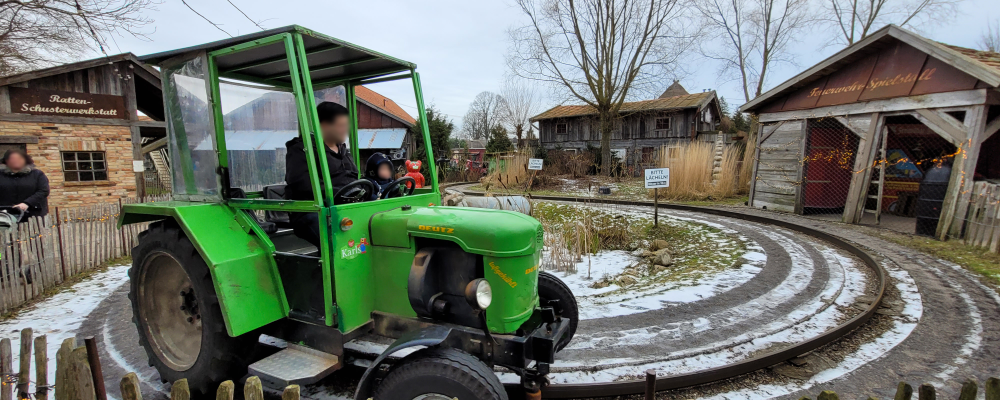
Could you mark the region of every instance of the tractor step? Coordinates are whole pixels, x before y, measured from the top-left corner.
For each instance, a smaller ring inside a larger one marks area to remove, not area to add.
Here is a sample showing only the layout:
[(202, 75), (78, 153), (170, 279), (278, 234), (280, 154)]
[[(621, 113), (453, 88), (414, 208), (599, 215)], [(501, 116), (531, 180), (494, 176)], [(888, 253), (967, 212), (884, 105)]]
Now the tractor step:
[(249, 374), (258, 376), (268, 386), (272, 386), (282, 388), (289, 385), (296, 384), (304, 385), (313, 384), (341, 368), (342, 364), (338, 356), (302, 346), (289, 343), (287, 348), (254, 363), (249, 366)]

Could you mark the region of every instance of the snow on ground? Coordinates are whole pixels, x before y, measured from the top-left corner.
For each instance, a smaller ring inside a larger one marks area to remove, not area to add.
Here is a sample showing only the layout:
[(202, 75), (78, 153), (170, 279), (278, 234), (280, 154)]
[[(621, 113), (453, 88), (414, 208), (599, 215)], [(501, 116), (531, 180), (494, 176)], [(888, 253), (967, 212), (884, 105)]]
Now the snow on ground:
[[(576, 296), (580, 307), (580, 320), (594, 319), (633, 314), (664, 308), (670, 304), (694, 302), (726, 292), (747, 282), (763, 269), (766, 257), (759, 244), (723, 225), (687, 218), (679, 218), (669, 215), (660, 215), (660, 224), (689, 232), (687, 240), (679, 243), (670, 243), (674, 256), (674, 265), (654, 275), (637, 277), (635, 284), (620, 286), (617, 278), (628, 273), (629, 267), (646, 268), (639, 256), (645, 248), (632, 252), (621, 250), (604, 250), (584, 257), (569, 271), (547, 270), (565, 282)], [(617, 216), (626, 216), (633, 224), (640, 220), (649, 223), (653, 218), (652, 213), (623, 208), (575, 205), (571, 207), (586, 208)], [(713, 249), (735, 250), (738, 257), (729, 253), (715, 257), (705, 257), (705, 244), (711, 244)], [(549, 257), (547, 249), (543, 254), (543, 258)], [(543, 268), (549, 263), (542, 261)], [(595, 285), (600, 282), (608, 285)]]
[[(576, 297), (579, 305), (581, 320), (604, 318), (638, 313), (659, 309), (670, 303), (686, 303), (705, 299), (732, 289), (748, 281), (761, 271), (765, 260), (761, 248), (755, 244), (750, 246), (750, 251), (744, 255), (739, 267), (723, 269), (711, 275), (695, 274), (626, 290), (614, 284), (601, 288), (590, 287), (603, 276), (618, 276), (629, 266), (639, 263), (639, 258), (630, 252), (619, 250), (601, 251), (576, 264), (576, 273), (571, 272), (549, 271), (567, 284)], [(586, 274), (590, 269), (590, 277)]]
[[(108, 295), (127, 281), (128, 264), (109, 267), (106, 271), (95, 274), (89, 278), (47, 299), (37, 303), (8, 320), (0, 322), (0, 332), (4, 332), (4, 336), (10, 338), (16, 359), (20, 343), (20, 329), (32, 328), (34, 337), (46, 335), (47, 348), (49, 384), (54, 384), (56, 368), (56, 353), (65, 339), (75, 337), (77, 331), (84, 320)], [(34, 392), (34, 381), (29, 392)], [(34, 371), (34, 364), (30, 370)], [(80, 341), (78, 345), (84, 345)]]
[(805, 382), (792, 382), (781, 385), (760, 385), (756, 387), (721, 393), (708, 398), (708, 400), (753, 400), (783, 396), (824, 383), (834, 380), (882, 357), (907, 338), (916, 326), (922, 315), (923, 310), (921, 297), (914, 280), (906, 271), (891, 263), (884, 263), (883, 266), (892, 278), (904, 304), (901, 315), (893, 317), (893, 327), (874, 340), (864, 344), (834, 367), (821, 371)]

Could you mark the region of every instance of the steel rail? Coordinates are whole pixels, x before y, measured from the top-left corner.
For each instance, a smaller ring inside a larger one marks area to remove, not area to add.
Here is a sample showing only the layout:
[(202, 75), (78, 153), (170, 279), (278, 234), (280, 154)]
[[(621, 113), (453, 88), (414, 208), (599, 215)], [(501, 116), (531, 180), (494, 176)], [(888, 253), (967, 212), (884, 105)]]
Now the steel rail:
[[(658, 208), (707, 214), (777, 226), (821, 239), (840, 249), (855, 255), (874, 271), (878, 281), (877, 297), (867, 309), (837, 327), (792, 346), (727, 365), (694, 372), (657, 378), (655, 386), (656, 391), (674, 390), (707, 384), (732, 378), (763, 369), (799, 356), (834, 342), (864, 324), (876, 313), (883, 299), (887, 285), (886, 272), (870, 254), (846, 240), (835, 235), (791, 222), (719, 209), (695, 206), (658, 203)], [(646, 385), (645, 379), (630, 380), (601, 383), (551, 384), (542, 390), (542, 397), (555, 399), (607, 397), (644, 394)], [(651, 202), (610, 199), (552, 196), (529, 196), (534, 200), (543, 200), (650, 207), (655, 205)], [(481, 196), (485, 193), (460, 190), (464, 195)], [(505, 384), (508, 390), (520, 390), (520, 384)]]

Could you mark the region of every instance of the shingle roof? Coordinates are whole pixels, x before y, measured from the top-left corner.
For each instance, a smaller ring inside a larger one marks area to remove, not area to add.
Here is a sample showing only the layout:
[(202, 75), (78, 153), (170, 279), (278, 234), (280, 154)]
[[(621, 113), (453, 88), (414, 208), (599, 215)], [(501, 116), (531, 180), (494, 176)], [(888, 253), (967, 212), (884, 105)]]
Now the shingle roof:
[(1000, 53), (989, 51), (983, 51), (951, 45), (939, 42), (939, 44), (943, 45), (987, 66), (1000, 71)]
[[(643, 111), (659, 111), (692, 108), (701, 108), (715, 97), (715, 91), (704, 92), (650, 100), (624, 103), (621, 108), (620, 113), (631, 113)], [(566, 105), (562, 106), (557, 106), (531, 118), (531, 121), (535, 121), (547, 119), (585, 116), (592, 115), (596, 115), (597, 111), (592, 107), (588, 105)]]
[(394, 117), (399, 120), (413, 126), (417, 121), (406, 112), (396, 103), (392, 100), (370, 89), (363, 86), (355, 86), (355, 92), (356, 96), (365, 103), (380, 110), (389, 115)]
[(674, 80), (673, 84), (670, 85), (658, 98), (667, 98), (676, 96), (685, 95), (689, 94), (684, 87), (680, 84), (678, 80)]

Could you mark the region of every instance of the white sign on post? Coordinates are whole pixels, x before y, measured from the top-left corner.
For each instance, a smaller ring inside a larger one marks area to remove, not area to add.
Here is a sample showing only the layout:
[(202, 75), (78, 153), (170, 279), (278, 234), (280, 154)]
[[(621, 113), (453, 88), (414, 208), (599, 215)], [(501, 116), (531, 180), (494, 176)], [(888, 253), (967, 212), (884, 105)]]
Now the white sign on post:
[(531, 158), (530, 157), (528, 164), (528, 170), (542, 170), (543, 163), (543, 159)]
[(669, 187), (669, 168), (657, 168), (653, 169), (645, 169), (645, 188), (649, 189), (650, 188), (656, 189), (657, 188), (665, 188)]

